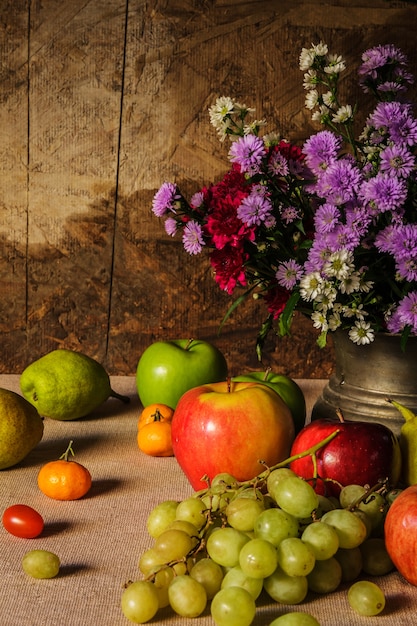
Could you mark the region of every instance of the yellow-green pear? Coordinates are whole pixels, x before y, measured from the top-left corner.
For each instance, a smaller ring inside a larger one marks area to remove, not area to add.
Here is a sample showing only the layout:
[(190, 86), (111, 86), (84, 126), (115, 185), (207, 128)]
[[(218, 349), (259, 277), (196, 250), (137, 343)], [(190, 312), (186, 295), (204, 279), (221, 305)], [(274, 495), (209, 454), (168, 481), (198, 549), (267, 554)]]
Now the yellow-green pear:
[(24, 459), (29, 453), (42, 439), (44, 427), (42, 418), (37, 411), (25, 398), (10, 390), (0, 388), (0, 470), (6, 469), (15, 465)]
[(111, 396), (128, 403), (129, 398), (116, 393), (111, 388), (109, 376), (101, 364), (84, 354), (66, 349), (58, 349), (48, 353), (32, 363), (22, 373), (20, 379), (20, 387), (25, 398), (37, 409), (38, 413), (44, 417), (60, 420), (73, 420), (86, 416)]

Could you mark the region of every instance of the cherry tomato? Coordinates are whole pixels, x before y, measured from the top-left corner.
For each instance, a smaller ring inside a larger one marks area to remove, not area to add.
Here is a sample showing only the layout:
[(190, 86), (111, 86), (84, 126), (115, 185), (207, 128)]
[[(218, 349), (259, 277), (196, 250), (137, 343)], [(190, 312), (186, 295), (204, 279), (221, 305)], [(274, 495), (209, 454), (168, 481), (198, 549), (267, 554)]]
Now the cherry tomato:
[(44, 527), (44, 521), (41, 515), (36, 510), (29, 506), (22, 504), (16, 504), (7, 508), (3, 513), (2, 522), (5, 529), (12, 535), (23, 538), (34, 538), (40, 535)]

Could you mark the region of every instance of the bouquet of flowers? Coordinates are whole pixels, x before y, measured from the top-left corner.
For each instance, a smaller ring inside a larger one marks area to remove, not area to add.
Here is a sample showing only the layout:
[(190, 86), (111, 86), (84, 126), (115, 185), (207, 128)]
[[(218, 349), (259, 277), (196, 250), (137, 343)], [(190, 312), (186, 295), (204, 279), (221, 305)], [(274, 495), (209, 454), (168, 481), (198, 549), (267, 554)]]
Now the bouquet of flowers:
[(218, 287), (232, 295), (238, 287), (244, 290), (229, 308), (226, 318), (249, 293), (265, 302), (267, 317), (258, 335), (258, 352), (274, 324), (279, 335), (289, 334), (294, 311), (308, 315), (319, 332), (318, 343), (324, 347), (328, 332), (341, 328), (347, 329), (351, 340), (358, 344), (371, 343), (377, 331), (401, 334), (403, 345), (409, 334), (417, 334), (417, 190), (416, 167), (417, 128), (411, 104), (402, 100), (408, 85), (413, 82), (405, 55), (393, 45), (378, 46), (363, 53), (359, 73), (359, 83), (365, 93), (374, 95), (378, 103), (367, 118), (359, 137), (355, 139), (355, 107), (339, 102), (339, 80), (346, 66), (343, 57), (329, 53), (327, 45), (322, 42), (300, 53), (300, 68), (304, 73), (306, 106), (323, 129), (309, 137), (301, 148), (275, 134), (261, 134), (267, 122), (263, 120), (247, 121), (255, 111), (226, 97), (219, 98), (209, 111), (211, 122), (223, 140), (230, 138), (229, 159), (232, 165), (221, 181), (203, 188), (187, 201), (175, 183), (165, 182), (154, 196), (152, 207), (154, 215), (164, 218), (165, 231), (171, 235), (181, 234), (184, 247), (189, 254), (201, 254), (206, 248)]

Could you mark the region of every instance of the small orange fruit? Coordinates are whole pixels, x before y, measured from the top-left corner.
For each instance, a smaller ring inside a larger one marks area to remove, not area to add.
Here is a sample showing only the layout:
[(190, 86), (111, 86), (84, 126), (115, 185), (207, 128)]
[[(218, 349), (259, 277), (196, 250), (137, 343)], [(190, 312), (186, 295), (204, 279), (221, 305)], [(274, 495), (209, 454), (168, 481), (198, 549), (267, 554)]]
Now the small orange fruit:
[(171, 433), (171, 421), (164, 421), (156, 420), (144, 425), (138, 430), (137, 439), (138, 446), (141, 451), (152, 456), (159, 456), (164, 457), (169, 456), (173, 456)]
[(174, 413), (173, 409), (167, 405), (163, 404), (154, 403), (145, 407), (142, 411), (139, 417), (138, 424), (138, 429), (142, 428), (145, 425), (157, 421), (171, 421)]
[(57, 460), (52, 461), (42, 466), (38, 474), (38, 484), (39, 488), (44, 494), (53, 499), (60, 500), (75, 500), (84, 496), (90, 489), (92, 482), (91, 474), (87, 468), (75, 461), (68, 461), (69, 454), (75, 455), (72, 448), (73, 441), (70, 441), (69, 445), (65, 453)]

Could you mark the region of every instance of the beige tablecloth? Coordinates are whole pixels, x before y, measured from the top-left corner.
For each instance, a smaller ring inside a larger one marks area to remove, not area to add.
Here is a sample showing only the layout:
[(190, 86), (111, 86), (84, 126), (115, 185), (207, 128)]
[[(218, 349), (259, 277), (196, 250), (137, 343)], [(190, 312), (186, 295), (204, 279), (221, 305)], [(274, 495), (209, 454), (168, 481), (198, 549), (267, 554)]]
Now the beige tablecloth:
[[(111, 382), (116, 391), (131, 396), (131, 404), (125, 405), (111, 399), (88, 418), (71, 422), (46, 420), (43, 440), (19, 466), (0, 472), (0, 513), (11, 504), (24, 503), (34, 507), (43, 515), (46, 525), (41, 537), (29, 540), (15, 538), (0, 527), (0, 626), (127, 626), (130, 622), (121, 614), (120, 601), (124, 583), (139, 577), (137, 565), (140, 554), (152, 543), (146, 532), (146, 519), (153, 506), (166, 499), (182, 499), (192, 494), (192, 490), (174, 458), (153, 458), (141, 453), (136, 444), (137, 420), (140, 409), (134, 378), (114, 377)], [(395, 626), (416, 624), (417, 615), (417, 589), (407, 583), (396, 572), (377, 581), (386, 593), (387, 604), (384, 613), (374, 618), (364, 618), (356, 615), (349, 607), (345, 587), (326, 597), (309, 594), (308, 601), (295, 607), (287, 607), (262, 599), (253, 626), (266, 626), (277, 616), (289, 610), (307, 611), (316, 616), (322, 626), (362, 625)], [(41, 465), (62, 455), (70, 439), (74, 440), (76, 459), (88, 467), (93, 477), (93, 485), (89, 494), (80, 501), (60, 502), (49, 499), (37, 489), (37, 472)], [(26, 551), (35, 547), (50, 550), (59, 555), (62, 565), (59, 577), (49, 580), (30, 579), (21, 569), (21, 560)], [(208, 609), (202, 617), (190, 620), (179, 618), (166, 608), (152, 623), (159, 624), (204, 626), (213, 624)], [(325, 381), (299, 381), (305, 393), (309, 411)], [(18, 391), (18, 376), (4, 376), (0, 377), (0, 387)]]

